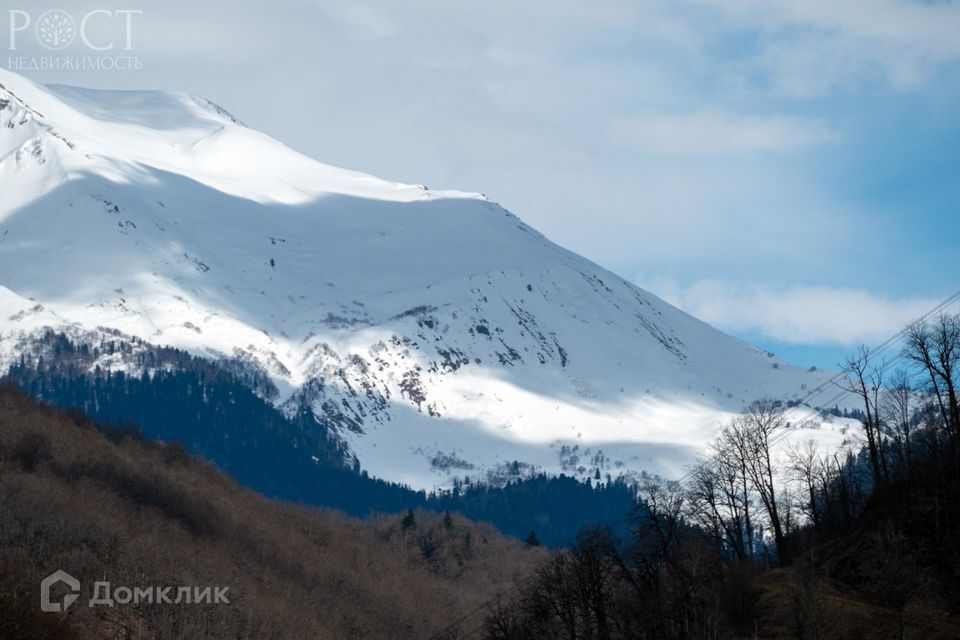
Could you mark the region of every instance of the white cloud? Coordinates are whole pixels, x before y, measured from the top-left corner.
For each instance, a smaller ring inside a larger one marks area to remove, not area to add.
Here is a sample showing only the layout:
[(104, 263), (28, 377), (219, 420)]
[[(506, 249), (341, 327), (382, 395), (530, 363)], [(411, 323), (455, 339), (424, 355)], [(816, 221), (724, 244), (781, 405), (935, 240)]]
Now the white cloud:
[[(593, 4), (575, 0), (460, 0), (456, 2), (372, 0), (279, 0), (269, 3), (169, 0), (143, 0), (135, 37), (145, 69), (131, 74), (49, 72), (31, 76), (40, 81), (118, 88), (175, 88), (206, 95), (254, 127), (324, 161), (403, 181), (483, 191), (558, 242), (623, 274), (656, 270), (688, 283), (706, 273), (732, 282), (756, 278), (834, 282), (845, 272), (856, 287), (939, 287), (946, 278), (942, 253), (910, 246), (906, 269), (891, 269), (889, 260), (936, 217), (937, 204), (887, 197), (910, 181), (914, 157), (897, 155), (904, 139), (919, 130), (933, 141), (954, 130), (959, 74), (943, 73), (960, 61), (960, 38), (955, 37), (960, 3), (893, 0), (611, 0)], [(771, 315), (763, 323), (792, 336), (831, 336), (830, 331), (797, 328)], [(735, 328), (759, 326), (707, 305), (704, 294), (698, 305)], [(71, 0), (71, 11), (99, 7), (97, 0)], [(916, 91), (908, 105), (890, 89)], [(737, 293), (749, 305), (764, 291)], [(929, 104), (943, 110), (931, 118)]]
[(762, 152), (792, 152), (835, 140), (839, 137), (822, 124), (788, 116), (757, 116), (709, 111), (691, 113), (645, 113), (618, 119), (611, 124), (611, 132), (615, 140), (643, 153), (672, 156), (710, 156)]
[(653, 279), (641, 285), (691, 314), (723, 330), (734, 332), (753, 332), (781, 342), (793, 344), (853, 346), (859, 344), (874, 345), (885, 340), (910, 322), (939, 304), (940, 300), (932, 298), (909, 298), (895, 299), (860, 289), (837, 287), (797, 285), (778, 286), (768, 285), (745, 285), (716, 280), (703, 280), (685, 288), (668, 279)]
[(806, 0), (800, 3), (795, 0), (700, 0), (704, 4), (717, 7), (731, 19), (771, 31), (804, 28), (811, 32), (830, 33), (850, 41), (879, 47), (885, 44), (897, 44), (933, 58), (943, 58), (960, 55), (960, 43), (956, 36), (957, 25), (960, 20), (960, 5), (949, 0), (945, 2), (909, 0)]
[(960, 59), (960, 39), (957, 35), (960, 22), (960, 4), (953, 2), (928, 2), (909, 0), (699, 0), (699, 5), (714, 16), (716, 23), (711, 31), (719, 38), (730, 31), (751, 34), (757, 39), (755, 52), (729, 62), (729, 69), (745, 84), (765, 84), (778, 91), (797, 96), (821, 95), (836, 89), (850, 91), (862, 85), (880, 83), (901, 91), (920, 87), (945, 65), (956, 65)]

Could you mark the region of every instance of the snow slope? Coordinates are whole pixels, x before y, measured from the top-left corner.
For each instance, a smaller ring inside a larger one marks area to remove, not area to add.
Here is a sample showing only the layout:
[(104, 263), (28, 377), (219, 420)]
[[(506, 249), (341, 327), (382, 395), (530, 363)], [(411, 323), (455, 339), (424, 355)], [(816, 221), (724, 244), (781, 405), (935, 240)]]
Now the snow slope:
[(13, 358), (45, 326), (78, 333), (105, 328), (209, 357), (234, 356), (268, 372), (281, 391), (275, 402), (288, 407), (305, 400), (337, 427), (365, 468), (376, 475), (426, 488), (446, 483), (450, 476), (482, 476), (516, 460), (552, 472), (621, 474), (643, 470), (678, 474), (730, 413), (757, 397), (795, 398), (826, 379), (824, 372), (800, 370), (714, 329), (583, 258), (559, 247), (485, 196), (395, 183), (314, 161), (249, 128), (209, 101), (183, 93), (94, 91), (60, 86), (42, 87), (0, 69), (0, 360)]

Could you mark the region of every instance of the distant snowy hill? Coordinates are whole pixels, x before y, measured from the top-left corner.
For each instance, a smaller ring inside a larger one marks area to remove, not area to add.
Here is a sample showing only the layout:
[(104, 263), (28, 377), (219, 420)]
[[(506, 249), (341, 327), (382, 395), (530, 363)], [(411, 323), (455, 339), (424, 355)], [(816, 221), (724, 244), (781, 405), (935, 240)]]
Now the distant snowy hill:
[[(7, 71), (0, 71), (0, 366), (29, 351), (38, 333), (49, 326), (82, 340), (113, 332), (215, 359), (227, 358), (268, 375), (278, 388), (271, 401), (292, 412), (303, 401), (336, 428), (366, 470), (379, 476), (425, 488), (446, 483), (450, 476), (478, 476), (532, 466), (556, 473), (620, 475), (645, 470), (677, 474), (729, 414), (757, 397), (796, 398), (825, 379), (826, 373), (795, 368), (748, 344), (721, 333), (585, 259), (559, 247), (485, 196), (395, 183), (318, 163), (251, 129), (211, 102), (183, 93), (93, 91), (60, 86), (42, 87)], [(130, 367), (121, 353), (103, 357), (101, 367)]]

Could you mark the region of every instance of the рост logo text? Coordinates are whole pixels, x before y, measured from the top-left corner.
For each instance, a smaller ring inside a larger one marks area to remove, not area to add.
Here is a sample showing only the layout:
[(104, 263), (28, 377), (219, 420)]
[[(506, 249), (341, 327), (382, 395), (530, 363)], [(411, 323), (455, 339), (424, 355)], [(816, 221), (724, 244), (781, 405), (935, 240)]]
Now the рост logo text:
[[(19, 37), (32, 32), (38, 43), (49, 50), (61, 50), (71, 45), (78, 37), (85, 47), (93, 51), (109, 51), (117, 47), (116, 35), (121, 35), (123, 51), (133, 51), (133, 17), (142, 15), (142, 10), (126, 9), (111, 10), (97, 9), (87, 12), (78, 21), (66, 11), (57, 9), (44, 12), (34, 21), (30, 12), (20, 9), (9, 9), (9, 50), (13, 51), (17, 50)], [(115, 32), (98, 41), (93, 37), (93, 33), (104, 30)]]

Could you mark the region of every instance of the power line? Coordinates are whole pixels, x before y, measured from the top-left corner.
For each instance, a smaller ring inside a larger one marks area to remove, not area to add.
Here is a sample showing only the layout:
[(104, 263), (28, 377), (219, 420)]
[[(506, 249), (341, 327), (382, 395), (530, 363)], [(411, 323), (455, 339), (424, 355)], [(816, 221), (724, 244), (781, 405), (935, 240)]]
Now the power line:
[[(906, 325), (897, 332), (875, 347), (867, 352), (867, 361), (873, 359), (897, 343), (913, 328), (939, 313), (960, 299), (960, 290), (958, 290), (922, 315)], [(847, 378), (847, 374), (841, 371), (816, 387), (800, 399), (794, 406), (806, 404), (832, 386), (838, 386), (839, 380)], [(786, 437), (820, 412), (819, 408), (814, 408), (800, 420), (792, 423), (771, 439), (770, 445), (776, 444)], [(698, 462), (694, 467), (674, 482), (682, 485), (692, 478), (699, 470), (703, 466), (703, 462)], [(853, 392), (843, 389), (820, 406), (827, 406), (838, 403)], [(793, 407), (787, 406), (773, 416), (772, 420), (782, 420)], [(883, 364), (884, 368), (903, 357), (902, 353)]]
[[(866, 353), (868, 361), (893, 346), (914, 327), (947, 308), (960, 299), (960, 289), (918, 318), (907, 324), (899, 331)], [(428, 637), (428, 640), (440, 640), (447, 634), (457, 629), (464, 623), (489, 609), (494, 600), (490, 599)], [(839, 372), (802, 397), (795, 406), (805, 404), (828, 389), (847, 376), (844, 372)], [(819, 408), (813, 408), (800, 420), (789, 425), (769, 441), (772, 446), (821, 412)], [(823, 404), (826, 406), (837, 403), (853, 392), (843, 388)], [(498, 594), (497, 598), (503, 598), (520, 592), (522, 585), (516, 584), (502, 593)], [(702, 462), (675, 482), (682, 485), (687, 482), (703, 464)], [(883, 364), (884, 368), (903, 357), (904, 353), (900, 353)], [(792, 407), (786, 407), (776, 415), (776, 419), (782, 419)], [(482, 629), (474, 629), (465, 637), (469, 638), (479, 633)]]
[[(925, 314), (904, 326), (899, 332), (874, 349), (867, 352), (865, 364), (899, 341), (914, 327), (923, 323), (931, 317), (947, 308), (960, 298), (960, 291), (957, 291)], [(809, 420), (819, 413), (818, 409), (814, 408), (800, 420), (791, 424), (770, 440), (770, 444), (773, 445), (787, 437), (792, 430), (799, 428)], [(826, 401), (823, 406), (834, 404), (852, 394), (851, 390), (842, 388), (833, 398)], [(883, 362), (880, 366), (881, 374), (892, 364), (905, 357), (905, 353), (901, 351), (891, 359)], [(846, 374), (841, 372), (840, 377), (846, 377)]]

